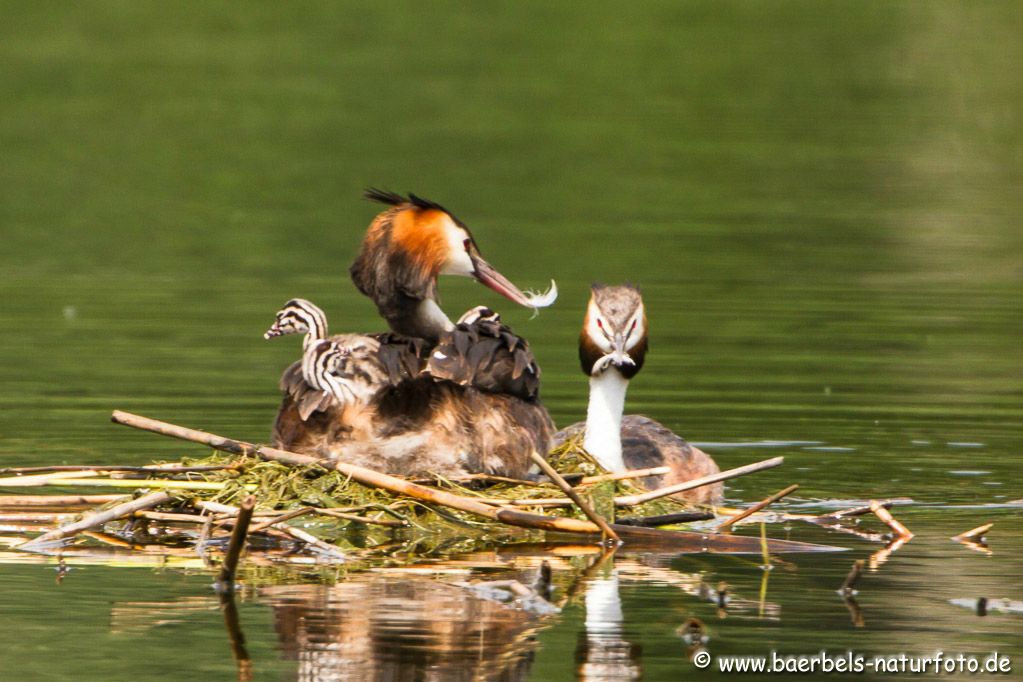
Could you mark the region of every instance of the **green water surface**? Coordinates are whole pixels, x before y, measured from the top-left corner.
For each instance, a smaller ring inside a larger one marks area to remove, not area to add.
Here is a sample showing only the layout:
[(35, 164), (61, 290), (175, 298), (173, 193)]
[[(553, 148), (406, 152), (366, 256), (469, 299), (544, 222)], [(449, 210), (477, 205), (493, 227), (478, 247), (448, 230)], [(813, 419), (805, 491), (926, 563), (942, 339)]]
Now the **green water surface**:
[[(466, 279), (442, 282), (443, 306), (453, 316), (479, 302), (494, 306), (529, 340), (543, 368), (543, 398), (559, 426), (583, 418), (587, 388), (574, 347), (591, 281), (641, 284), (652, 328), (649, 362), (630, 389), (628, 410), (651, 415), (712, 453), (724, 469), (782, 453), (786, 465), (727, 487), (732, 503), (751, 502), (796, 481), (802, 488), (779, 508), (800, 512), (889, 496), (913, 500), (896, 512), (918, 534), (860, 582), (861, 627), (835, 593), (853, 559), (867, 559), (884, 545), (797, 524), (769, 526), (770, 535), (842, 545), (844, 554), (787, 557), (765, 580), (757, 558), (623, 555), (586, 575), (584, 558), (556, 564), (556, 584), (577, 593), (557, 616), (510, 615), (405, 576), (382, 582), (356, 576), (330, 588), (312, 573), (292, 587), (248, 592), (240, 610), (256, 679), (570, 679), (601, 641), (651, 681), (697, 673), (674, 629), (691, 615), (707, 623), (713, 655), (819, 651), (1008, 653), (1023, 670), (1022, 613), (992, 610), (986, 616), (950, 600), (1023, 599), (1021, 499), (1023, 428), (1023, 77), (1023, 13), (1015, 2), (385, 3), (110, 3), (3, 3), (0, 40), (0, 457), (7, 466), (63, 463), (132, 463), (202, 454), (202, 449), (110, 425), (110, 410), (122, 409), (253, 441), (266, 440), (278, 401), (277, 376), (297, 356), (296, 344), (260, 338), (281, 303), (298, 295), (321, 303), (336, 330), (374, 331), (383, 325), (345, 273), (375, 208), (359, 198), (367, 184), (412, 191), (444, 203), (471, 227), (487, 259), (524, 288), (559, 282), (560, 301), (535, 319)], [(72, 570), (58, 586), (52, 565), (6, 564), (1, 569), (0, 678), (16, 680), (234, 679), (235, 669), (208, 572), (93, 565)], [(585, 624), (586, 597), (617, 572), (623, 617), (603, 635)], [(991, 520), (990, 556), (950, 542), (948, 537)], [(736, 606), (724, 614), (690, 587), (729, 584)]]

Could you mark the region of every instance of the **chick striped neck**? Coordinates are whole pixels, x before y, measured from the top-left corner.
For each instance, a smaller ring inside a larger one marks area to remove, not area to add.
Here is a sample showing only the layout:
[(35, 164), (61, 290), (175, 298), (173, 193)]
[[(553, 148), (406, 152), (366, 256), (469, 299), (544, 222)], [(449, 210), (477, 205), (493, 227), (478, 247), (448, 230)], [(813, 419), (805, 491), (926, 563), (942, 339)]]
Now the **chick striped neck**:
[(308, 328), (303, 341), (303, 351), (307, 350), (315, 343), (326, 338), (328, 334), (327, 320), (320, 310), (312, 311), (307, 309), (303, 311), (303, 320)]
[(302, 360), (302, 375), (307, 384), (317, 390), (340, 395), (337, 378), (333, 373), (338, 366), (342, 353), (340, 348), (334, 343), (327, 341), (323, 341), (304, 352)]
[(589, 454), (595, 458), (602, 467), (612, 473), (625, 471), (626, 467), (622, 456), (621, 427), (625, 399), (629, 381), (613, 367), (589, 378), (590, 388), (584, 439), (584, 447)]

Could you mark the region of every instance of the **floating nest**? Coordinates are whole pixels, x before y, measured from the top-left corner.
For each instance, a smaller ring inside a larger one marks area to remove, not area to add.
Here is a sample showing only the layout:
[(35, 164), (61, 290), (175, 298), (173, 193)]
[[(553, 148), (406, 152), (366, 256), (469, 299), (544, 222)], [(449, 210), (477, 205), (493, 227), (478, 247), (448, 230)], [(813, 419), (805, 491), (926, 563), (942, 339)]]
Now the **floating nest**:
[[(297, 467), (277, 462), (235, 457), (216, 452), (209, 457), (184, 459), (177, 463), (183, 466), (225, 466), (220, 470), (188, 474), (188, 480), (205, 481), (218, 487), (210, 490), (190, 491), (165, 508), (193, 505), (199, 500), (236, 506), (248, 495), (254, 495), (259, 502), (258, 511), (285, 513), (305, 507), (352, 516), (348, 519), (310, 512), (303, 521), (321, 538), (341, 545), (353, 531), (365, 539), (366, 533), (393, 535), (397, 527), (407, 537), (427, 535), (471, 535), (470, 540), (483, 539), (492, 542), (495, 536), (522, 535), (527, 532), (465, 512), (436, 505), (411, 497), (364, 485), (335, 470), (325, 470), (317, 466)], [(523, 511), (582, 519), (587, 518), (577, 506), (553, 505), (550, 500), (565, 498), (563, 491), (548, 481), (516, 481), (482, 475), (457, 479), (440, 477), (417, 479), (417, 483), (497, 504), (505, 503)], [(548, 461), (557, 471), (570, 480), (598, 476), (605, 472), (581, 446), (581, 437), (564, 442), (549, 454)], [(614, 497), (639, 493), (645, 491), (629, 479), (579, 484), (577, 489), (605, 519), (615, 520)], [(656, 516), (692, 509), (689, 504), (669, 498), (662, 498), (629, 508), (628, 517)]]
[[(102, 496), (8, 496), (4, 507), (36, 507), (41, 513), (4, 515), (6, 522), (30, 516), (44, 528), (24, 528), (25, 533), (46, 532), (13, 546), (26, 551), (63, 555), (97, 542), (126, 549), (159, 552), (161, 547), (201, 556), (224, 549), (235, 564), (247, 531), (250, 550), (260, 548), (263, 561), (348, 561), (363, 555), (442, 555), (531, 540), (554, 540), (548, 533), (567, 534), (575, 544), (619, 538), (633, 546), (653, 546), (666, 551), (747, 553), (833, 551), (835, 547), (714, 532), (653, 528), (696, 518), (713, 518), (706, 510), (693, 515), (685, 502), (665, 496), (678, 491), (672, 486), (644, 494), (634, 479), (606, 475), (581, 446), (580, 439), (570, 439), (550, 453), (544, 468), (565, 489), (545, 480), (519, 480), (484, 474), (410, 481), (341, 462), (329, 464), (311, 457), (264, 447), (115, 410), (112, 419), (118, 423), (211, 446), (219, 452), (208, 457), (140, 467), (94, 466), (36, 467), (4, 470), (19, 476), (0, 480), (0, 484), (119, 488), (129, 494)], [(743, 475), (781, 464), (780, 457), (722, 472), (718, 478)], [(733, 517), (736, 521), (761, 507), (754, 507)], [(627, 509), (627, 518), (618, 517), (619, 509)], [(648, 472), (626, 472), (638, 477)]]

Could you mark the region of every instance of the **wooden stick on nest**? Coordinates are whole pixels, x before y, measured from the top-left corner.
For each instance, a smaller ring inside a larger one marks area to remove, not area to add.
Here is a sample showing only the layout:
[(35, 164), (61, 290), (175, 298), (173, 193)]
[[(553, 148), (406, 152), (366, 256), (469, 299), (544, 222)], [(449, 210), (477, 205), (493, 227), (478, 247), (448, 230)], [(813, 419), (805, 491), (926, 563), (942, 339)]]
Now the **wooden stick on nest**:
[(531, 454), (531, 459), (551, 480), (555, 482), (586, 515), (592, 521), (600, 528), (605, 537), (620, 543), (621, 541), (618, 535), (605, 519), (598, 514), (560, 475), (549, 463), (534, 450)]
[(733, 478), (779, 466), (784, 460), (783, 456), (769, 459), (707, 476), (636, 495), (615, 497), (615, 506), (632, 506), (642, 504), (649, 501)]
[(171, 500), (172, 496), (166, 492), (161, 491), (151, 493), (100, 512), (95, 512), (87, 515), (80, 521), (66, 525), (43, 534), (21, 545), (17, 548), (24, 550), (32, 550), (74, 535), (82, 531), (91, 529), (141, 510), (149, 509)]

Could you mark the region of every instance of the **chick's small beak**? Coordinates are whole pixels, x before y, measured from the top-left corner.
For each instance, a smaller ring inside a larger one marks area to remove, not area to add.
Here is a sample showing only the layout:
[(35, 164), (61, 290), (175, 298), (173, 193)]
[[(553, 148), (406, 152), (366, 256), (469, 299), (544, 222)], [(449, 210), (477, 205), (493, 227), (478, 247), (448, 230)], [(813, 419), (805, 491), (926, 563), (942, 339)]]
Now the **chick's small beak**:
[(477, 255), (470, 255), (474, 270), (473, 275), (475, 279), (513, 302), (526, 307), (534, 307), (533, 303), (529, 297), (481, 257)]
[(275, 322), (264, 334), (264, 339), (269, 339), (283, 335), (277, 323)]

